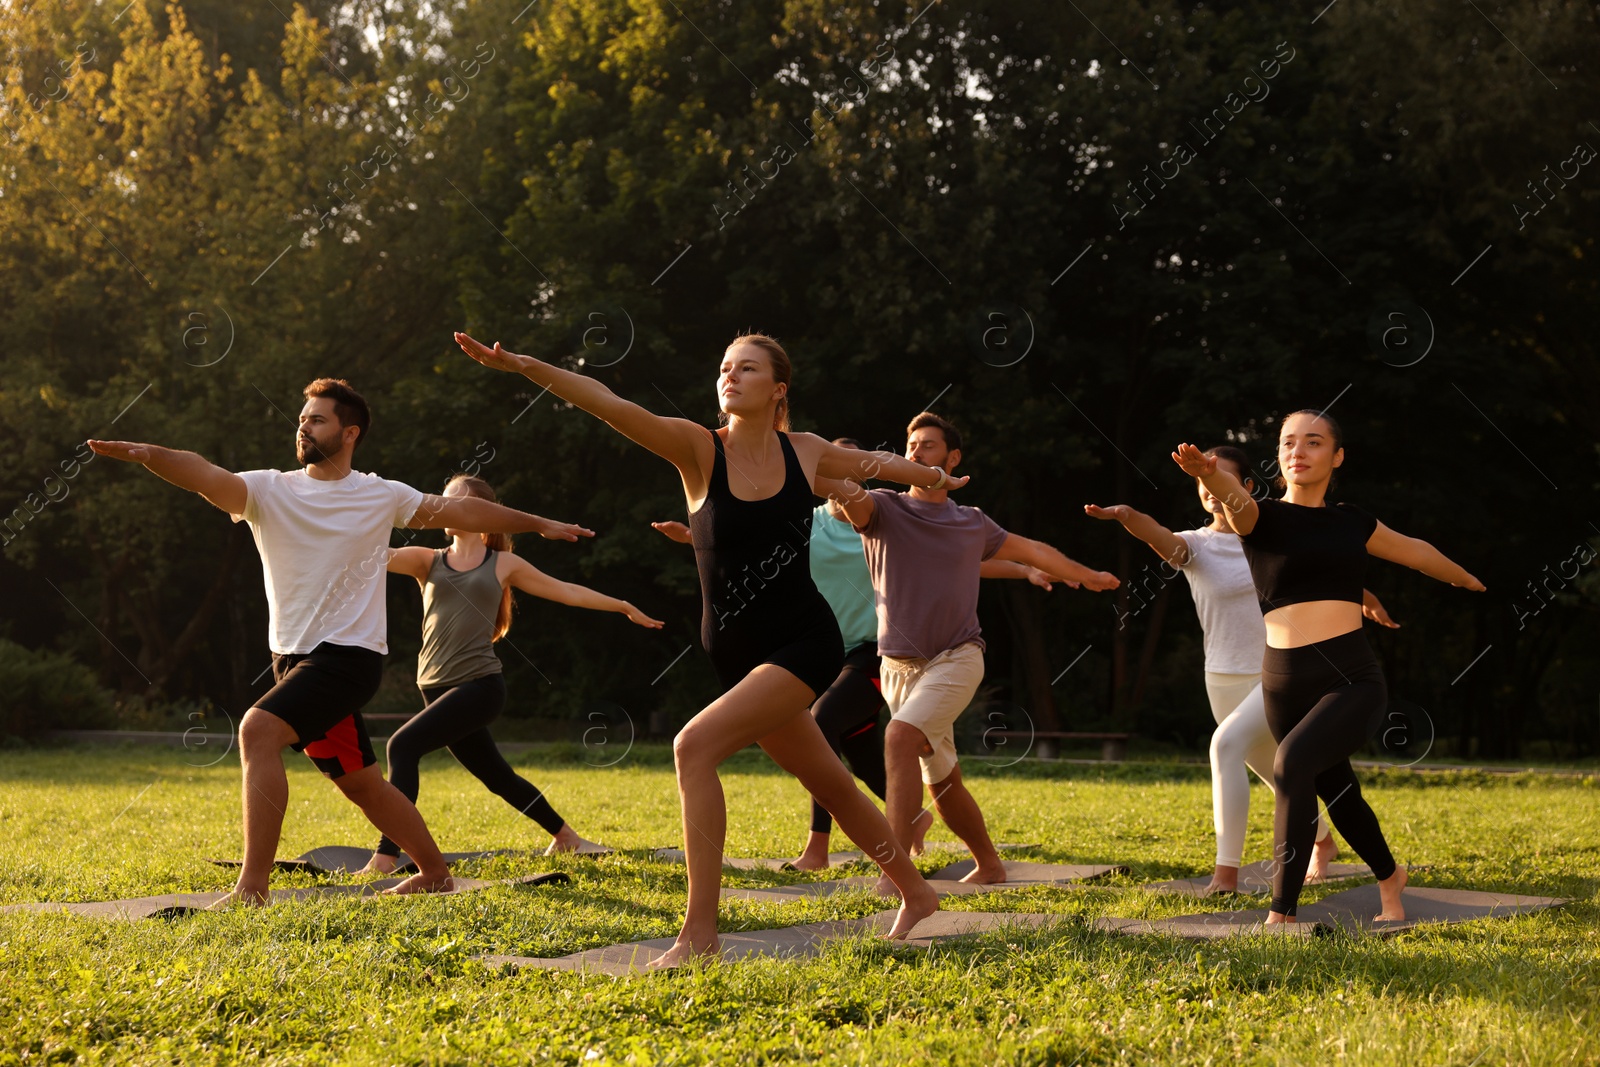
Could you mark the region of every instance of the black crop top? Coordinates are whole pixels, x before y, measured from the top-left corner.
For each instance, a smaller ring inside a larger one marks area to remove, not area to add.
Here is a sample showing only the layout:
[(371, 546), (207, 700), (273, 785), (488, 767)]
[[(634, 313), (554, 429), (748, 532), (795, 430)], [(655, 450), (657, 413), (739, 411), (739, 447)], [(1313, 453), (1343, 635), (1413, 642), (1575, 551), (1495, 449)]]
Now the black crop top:
[(1253, 530), (1240, 538), (1263, 613), (1295, 603), (1328, 600), (1362, 603), (1367, 555), (1366, 543), (1376, 529), (1377, 519), (1358, 508), (1344, 503), (1323, 507), (1296, 505), (1277, 498), (1258, 501), (1259, 516)]

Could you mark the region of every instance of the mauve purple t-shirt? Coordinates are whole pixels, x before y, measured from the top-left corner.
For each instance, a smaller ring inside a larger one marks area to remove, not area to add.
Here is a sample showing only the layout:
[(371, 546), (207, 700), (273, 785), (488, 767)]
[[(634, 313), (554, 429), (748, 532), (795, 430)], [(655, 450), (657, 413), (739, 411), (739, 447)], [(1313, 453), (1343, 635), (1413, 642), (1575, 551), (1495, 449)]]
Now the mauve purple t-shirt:
[(950, 500), (936, 504), (913, 498), (909, 493), (877, 488), (870, 491), (875, 505), (872, 518), (860, 532), (875, 595), (880, 656), (927, 659), (971, 641), (983, 646), (977, 614), (981, 562), (993, 556), (1007, 539), (1007, 532), (977, 508), (959, 505)]

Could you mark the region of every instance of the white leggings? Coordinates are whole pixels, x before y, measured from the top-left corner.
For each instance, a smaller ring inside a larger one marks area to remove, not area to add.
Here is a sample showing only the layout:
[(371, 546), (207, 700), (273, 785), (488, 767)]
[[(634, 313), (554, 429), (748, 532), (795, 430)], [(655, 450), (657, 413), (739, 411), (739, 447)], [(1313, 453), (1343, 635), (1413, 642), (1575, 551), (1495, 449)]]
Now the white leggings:
[[(1225, 674), (1206, 671), (1204, 679), (1213, 715), (1218, 724), (1210, 745), (1213, 791), (1214, 826), (1217, 838), (1217, 866), (1240, 867), (1248, 817), (1250, 785), (1247, 766), (1272, 790), (1277, 744), (1267, 723), (1259, 674)], [(1321, 841), (1329, 832), (1325, 816), (1319, 813), (1316, 840)]]

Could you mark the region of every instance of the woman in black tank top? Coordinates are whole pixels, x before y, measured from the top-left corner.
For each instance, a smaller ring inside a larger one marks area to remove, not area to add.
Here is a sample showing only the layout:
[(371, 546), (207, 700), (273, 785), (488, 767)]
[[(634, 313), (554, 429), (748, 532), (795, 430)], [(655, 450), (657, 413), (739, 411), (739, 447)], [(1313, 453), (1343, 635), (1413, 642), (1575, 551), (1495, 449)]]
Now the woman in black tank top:
[(1343, 463), (1342, 433), (1325, 411), (1292, 412), (1280, 425), (1279, 458), (1285, 498), (1254, 501), (1234, 476), (1190, 444), (1179, 445), (1172, 458), (1223, 504), (1225, 521), (1241, 537), (1269, 634), (1261, 678), (1266, 717), (1278, 745), (1275, 763), (1275, 874), (1269, 922), (1293, 921), (1310, 857), (1321, 797), (1330, 820), (1379, 879), (1382, 908), (1376, 920), (1403, 920), (1402, 892), (1408, 876), (1393, 858), (1376, 817), (1363, 795), (1349, 759), (1377, 730), (1388, 702), (1383, 673), (1361, 630), (1364, 572), (1369, 555), (1393, 561), (1463, 588), (1483, 592), (1483, 584), (1428, 543), (1398, 534), (1359, 508), (1325, 501), (1335, 469)]
[(790, 363), (781, 346), (764, 334), (737, 337), (723, 355), (716, 387), (727, 430), (713, 433), (690, 421), (654, 415), (593, 379), (456, 334), (456, 341), (469, 356), (491, 368), (520, 373), (564, 400), (596, 416), (677, 467), (684, 486), (704, 598), (702, 641), (726, 691), (681, 729), (674, 743), (690, 884), (686, 916), (675, 945), (650, 965), (667, 968), (719, 949), (716, 925), (727, 812), (717, 768), (727, 757), (756, 742), (829, 810), (853, 841), (879, 863), (903, 900), (889, 937), (900, 939), (937, 908), (937, 897), (893, 838), (887, 822), (832, 752), (807, 709), (839, 672), (843, 647), (835, 619), (809, 577), (811, 491), (816, 479), (884, 479), (928, 487), (958, 487), (966, 481), (891, 454), (844, 449), (811, 434), (786, 434)]

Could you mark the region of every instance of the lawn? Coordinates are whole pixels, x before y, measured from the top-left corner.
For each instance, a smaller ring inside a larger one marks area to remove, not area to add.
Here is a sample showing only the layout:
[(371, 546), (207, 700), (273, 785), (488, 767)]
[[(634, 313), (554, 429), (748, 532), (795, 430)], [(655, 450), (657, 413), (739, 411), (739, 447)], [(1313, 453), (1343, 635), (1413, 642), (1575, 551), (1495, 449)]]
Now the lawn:
[[(644, 858), (651, 847), (682, 844), (669, 753), (641, 745), (614, 767), (588, 767), (576, 748), (539, 747), (511, 757), (580, 832), (624, 850), (601, 860), (498, 857), (466, 870), (489, 878), (557, 868), (571, 872), (570, 886), (403, 900), (329, 900), (139, 924), (34, 914), (0, 915), (0, 1064), (21, 1063), (775, 1063), (1264, 1063), (1455, 1064), (1599, 1062), (1600, 804), (1596, 778), (1389, 771), (1363, 775), (1369, 795), (1401, 860), (1427, 866), (1414, 883), (1573, 897), (1574, 904), (1542, 914), (1381, 939), (1245, 940), (1208, 944), (1102, 935), (1075, 921), (1044, 933), (984, 935), (926, 953), (865, 941), (842, 943), (819, 960), (711, 965), (630, 980), (554, 973), (499, 974), (471, 959), (483, 951), (545, 956), (675, 932), (685, 893), (683, 869)], [(231, 874), (205, 860), (238, 852), (238, 765), (231, 756), (212, 766), (185, 750), (79, 748), (0, 751), (0, 901), (97, 900), (178, 890), (227, 888)], [(1128, 864), (1132, 874), (1089, 889), (1031, 889), (947, 902), (954, 909), (1155, 917), (1196, 910), (1194, 903), (1141, 892), (1138, 882), (1208, 870), (1212, 856), (1209, 790), (1204, 768), (1025, 764), (1004, 768), (971, 761), (967, 771), (997, 840), (1041, 844), (1028, 858)], [(424, 762), (422, 809), (447, 850), (542, 846), (543, 835), (444, 757)], [(739, 756), (726, 771), (732, 855), (792, 855), (806, 829), (805, 798), (795, 783), (756, 756)], [(322, 844), (368, 844), (374, 834), (303, 759), (294, 758), (282, 856)], [(793, 904), (724, 903), (723, 930), (752, 929), (871, 914), (882, 906), (861, 893)], [(1247, 860), (1269, 851), (1270, 795), (1256, 787)], [(774, 884), (799, 876), (726, 874), (725, 884)], [(310, 876), (278, 874), (274, 885), (311, 884)]]

